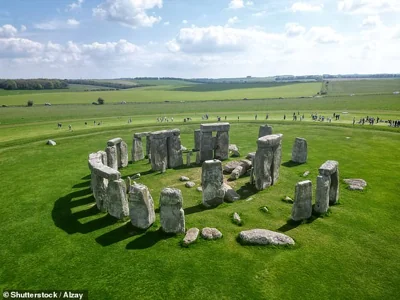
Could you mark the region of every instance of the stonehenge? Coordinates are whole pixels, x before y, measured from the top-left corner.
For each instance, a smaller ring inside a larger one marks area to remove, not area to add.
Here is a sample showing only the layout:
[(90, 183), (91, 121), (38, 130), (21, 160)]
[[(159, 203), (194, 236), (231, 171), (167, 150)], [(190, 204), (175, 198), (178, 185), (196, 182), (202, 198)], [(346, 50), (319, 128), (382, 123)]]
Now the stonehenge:
[[(196, 150), (199, 150), (198, 159), (199, 163), (203, 162), (207, 160), (215, 159), (224, 160), (228, 159), (229, 153), (229, 137), (230, 123), (211, 123), (209, 124), (201, 124), (199, 132), (197, 129), (194, 133), (195, 137), (195, 146)], [(217, 131), (216, 136), (213, 137), (213, 132)]]
[(259, 131), (258, 138), (262, 137), (266, 135), (271, 135), (272, 133), (272, 127), (268, 125), (261, 125), (259, 129)]
[(291, 160), (294, 162), (299, 163), (306, 163), (307, 161), (307, 141), (303, 138), (296, 137), (295, 141), (293, 145), (292, 152), (292, 156)]
[(338, 161), (329, 160), (320, 166), (319, 171), (319, 175), (317, 176), (316, 199), (315, 208), (314, 208), (317, 213), (326, 213), (330, 205), (334, 205), (338, 202), (339, 196), (339, 174)]
[(182, 208), (183, 203), (183, 199), (182, 194), (180, 190), (175, 188), (165, 188), (161, 191), (160, 200), (160, 218), (161, 226), (162, 230), (166, 233), (185, 233), (185, 220), (184, 211)]
[(312, 214), (312, 183), (310, 180), (306, 180), (297, 183), (295, 189), (295, 197), (293, 205), (292, 210), (291, 216), (292, 220), (297, 221), (304, 220), (310, 218)]
[(276, 183), (279, 177), (279, 171), (281, 162), (282, 154), (282, 134), (273, 134), (260, 137), (257, 141), (257, 150), (255, 156), (253, 160), (253, 168), (252, 177), (250, 181), (254, 183), (257, 190), (262, 190)]
[(178, 129), (168, 130), (158, 131), (150, 133), (150, 148), (151, 166), (153, 171), (162, 171), (167, 168), (174, 168), (183, 165), (182, 151), (181, 149), (180, 130)]
[(225, 194), (223, 183), (223, 179), (222, 166), (221, 161), (215, 159), (203, 162), (202, 167), (202, 191), (203, 189), (202, 198), (202, 202), (205, 207), (214, 207), (219, 205), (223, 203)]
[(128, 164), (128, 147), (126, 143), (120, 138), (115, 138), (108, 141), (107, 144), (105, 151), (107, 155), (107, 166), (116, 170), (118, 170), (118, 168), (126, 167)]

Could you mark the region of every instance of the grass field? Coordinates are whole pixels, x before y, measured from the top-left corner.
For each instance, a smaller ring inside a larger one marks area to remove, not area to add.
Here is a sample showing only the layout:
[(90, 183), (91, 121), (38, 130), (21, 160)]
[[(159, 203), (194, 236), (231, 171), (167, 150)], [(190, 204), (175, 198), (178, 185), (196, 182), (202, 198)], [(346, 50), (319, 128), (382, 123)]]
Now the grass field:
[[(165, 85), (107, 93), (77, 92), (28, 95), (36, 98), (34, 107), (0, 107), (0, 229), (0, 289), (87, 289), (91, 299), (398, 299), (400, 276), (400, 223), (398, 219), (400, 186), (398, 181), (400, 166), (398, 151), (400, 144), (400, 128), (389, 128), (386, 123), (372, 126), (352, 125), (352, 117), (378, 116), (384, 119), (400, 119), (400, 95), (377, 95), (255, 100), (241, 100), (244, 94), (273, 94), (280, 92), (308, 94), (312, 89), (320, 90), (320, 83), (304, 83), (265, 88), (227, 89), (200, 91), (203, 85), (187, 85), (189, 90), (179, 91), (183, 86)], [(194, 146), (193, 130), (198, 128), (204, 113), (210, 114), (210, 121), (215, 122), (217, 116), (226, 116), (231, 125), (230, 142), (238, 145), (242, 156), (255, 150), (259, 125), (272, 124), (274, 132), (283, 134), (283, 150), (279, 181), (276, 185), (257, 193), (248, 185), (248, 175), (232, 183), (243, 199), (233, 203), (226, 203), (214, 209), (204, 209), (201, 205), (201, 194), (194, 188), (189, 190), (178, 180), (181, 175), (187, 175), (199, 186), (201, 167), (170, 169), (163, 175), (151, 171), (147, 160), (136, 162), (121, 170), (123, 178), (138, 173), (143, 174), (138, 181), (148, 186), (158, 209), (161, 188), (168, 186), (180, 188), (183, 193), (186, 227), (217, 227), (224, 235), (220, 241), (200, 241), (188, 248), (181, 248), (180, 243), (183, 236), (165, 236), (159, 231), (160, 223), (157, 209), (155, 224), (145, 232), (136, 231), (128, 222), (119, 221), (97, 210), (89, 187), (90, 173), (87, 164), (88, 154), (105, 148), (107, 139), (120, 136), (132, 147), (132, 133), (179, 127), (183, 146), (190, 148)], [(302, 174), (309, 169), (314, 192), (319, 165), (329, 159), (339, 161), (340, 178), (363, 178), (369, 183), (365, 191), (348, 191), (341, 181), (339, 205), (331, 207), (328, 215), (296, 226), (288, 221), (293, 206), (280, 200), (287, 195), (293, 198), (295, 184), (305, 179)], [(253, 228), (264, 228), (285, 233), (296, 241), (295, 247), (287, 248), (241, 246), (236, 240), (239, 231)], [(308, 160), (306, 164), (294, 166), (289, 163), (293, 141), (298, 135), (308, 140)], [(147, 98), (148, 103), (116, 104), (104, 95), (125, 95)], [(332, 117), (333, 112), (341, 114), (341, 121), (321, 122), (310, 121), (311, 112)], [(25, 95), (0, 96), (0, 104), (26, 104)], [(245, 222), (241, 228), (233, 224), (230, 215), (237, 211)], [(79, 104), (95, 101), (101, 94), (107, 105), (98, 106)], [(291, 121), (291, 114), (298, 111), (306, 116), (304, 121)], [(174, 123), (156, 123), (158, 116), (174, 117)], [(37, 104), (46, 102), (70, 104), (47, 107)], [(58, 143), (54, 148), (44, 144), (50, 137)], [(229, 94), (234, 101), (213, 101), (213, 97), (224, 99)], [(169, 97), (179, 101), (166, 103), (160, 101)], [(259, 210), (264, 206), (269, 208), (268, 214)], [(185, 117), (192, 117), (192, 122), (182, 122)], [(102, 126), (94, 125), (93, 121), (103, 121)], [(63, 128), (57, 129), (57, 122), (63, 122)], [(71, 133), (67, 128), (70, 123), (74, 129)], [(182, 104), (177, 97), (186, 98)], [(132, 117), (132, 125), (126, 122)]]
[(390, 94), (396, 91), (400, 91), (400, 79), (372, 79), (368, 80), (330, 80), (328, 86), (328, 91), (327, 89), (329, 95), (347, 95), (354, 94), (358, 95), (367, 94), (378, 94), (385, 93)]

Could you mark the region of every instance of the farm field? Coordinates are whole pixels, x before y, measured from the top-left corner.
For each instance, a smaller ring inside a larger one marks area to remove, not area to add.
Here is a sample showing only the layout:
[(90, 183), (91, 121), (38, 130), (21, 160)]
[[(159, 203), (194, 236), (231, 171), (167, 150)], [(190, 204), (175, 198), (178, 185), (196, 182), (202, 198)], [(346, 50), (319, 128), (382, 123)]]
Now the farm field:
[[(0, 238), (5, 246), (0, 248), (0, 289), (88, 289), (90, 299), (369, 299), (397, 299), (399, 294), (400, 268), (400, 223), (397, 216), (400, 208), (398, 182), (400, 163), (397, 153), (400, 145), (400, 129), (391, 127), (385, 122), (375, 125), (352, 125), (352, 119), (372, 116), (387, 120), (400, 119), (400, 95), (374, 95), (377, 87), (368, 95), (303, 98), (268, 99), (267, 95), (318, 92), (322, 83), (285, 84), (272, 87), (228, 88), (224, 85), (204, 84), (173, 85), (169, 84), (114, 92), (69, 92), (0, 96), (0, 105), (25, 105), (28, 97), (34, 99), (33, 107), (20, 106), (0, 107), (0, 170), (2, 181), (0, 188)], [(230, 142), (239, 146), (242, 159), (249, 152), (255, 151), (259, 126), (269, 123), (275, 133), (283, 133), (282, 160), (278, 184), (257, 193), (249, 184), (249, 175), (230, 183), (242, 198), (234, 203), (225, 203), (214, 209), (204, 209), (201, 205), (202, 194), (194, 188), (188, 190), (178, 178), (182, 175), (189, 176), (199, 187), (201, 179), (201, 166), (168, 169), (166, 173), (151, 172), (148, 160), (132, 163), (120, 170), (123, 178), (139, 173), (141, 177), (136, 181), (148, 186), (155, 202), (156, 222), (146, 231), (139, 231), (131, 226), (129, 221), (119, 221), (97, 210), (90, 188), (90, 173), (87, 162), (88, 154), (105, 148), (107, 140), (118, 136), (127, 141), (130, 152), (134, 132), (180, 128), (182, 145), (191, 149), (194, 144), (193, 131), (205, 122), (201, 117), (207, 113), (211, 123), (219, 116), (231, 123)], [(295, 183), (307, 179), (312, 181), (315, 202), (316, 178), (319, 166), (328, 159), (338, 161), (340, 172), (340, 204), (331, 207), (327, 216), (312, 218), (302, 224), (289, 223), (292, 205), (281, 200), (286, 196), (293, 198)], [(161, 233), (158, 207), (161, 189), (168, 186), (182, 189), (186, 228), (217, 227), (223, 234), (223, 239), (215, 241), (199, 240), (188, 248), (181, 248), (182, 235), (168, 236)], [(291, 248), (243, 246), (235, 240), (241, 230), (264, 228), (284, 233), (295, 239), (296, 245)], [(293, 141), (298, 135), (308, 141), (308, 162), (302, 165), (290, 164)], [(342, 178), (363, 178), (369, 183), (365, 191), (348, 191)], [(332, 118), (334, 112), (341, 115), (340, 121), (324, 122), (312, 121), (310, 115), (314, 113)], [(245, 223), (241, 226), (234, 225), (230, 217), (237, 211)], [(138, 103), (118, 104), (126, 94), (134, 97)], [(174, 122), (159, 123), (156, 119), (161, 116), (174, 117)], [(106, 100), (106, 105), (89, 105), (100, 96)], [(305, 116), (304, 121), (292, 121), (293, 112)], [(265, 95), (259, 99), (242, 100), (246, 95)], [(48, 139), (54, 139), (58, 144), (53, 147), (45, 145)], [(302, 177), (306, 169), (311, 172), (307, 178)], [(52, 107), (44, 106), (44, 102), (52, 102)], [(182, 122), (187, 117), (193, 118), (191, 122)], [(265, 206), (269, 209), (267, 213), (259, 209)], [(223, 100), (228, 95), (236, 100)]]
[(358, 95), (367, 94), (392, 94), (393, 92), (400, 91), (400, 79), (371, 79), (367, 80), (329, 80), (328, 89), (328, 95), (347, 95), (354, 94)]

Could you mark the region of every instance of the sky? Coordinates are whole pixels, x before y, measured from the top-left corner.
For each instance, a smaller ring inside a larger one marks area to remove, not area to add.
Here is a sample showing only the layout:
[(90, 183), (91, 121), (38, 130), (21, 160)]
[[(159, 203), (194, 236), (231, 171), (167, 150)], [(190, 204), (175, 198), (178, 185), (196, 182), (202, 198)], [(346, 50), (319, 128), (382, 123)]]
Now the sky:
[(400, 73), (400, 0), (178, 0), (0, 0), (0, 78), (97, 78), (162, 77), (204, 78), (286, 75)]

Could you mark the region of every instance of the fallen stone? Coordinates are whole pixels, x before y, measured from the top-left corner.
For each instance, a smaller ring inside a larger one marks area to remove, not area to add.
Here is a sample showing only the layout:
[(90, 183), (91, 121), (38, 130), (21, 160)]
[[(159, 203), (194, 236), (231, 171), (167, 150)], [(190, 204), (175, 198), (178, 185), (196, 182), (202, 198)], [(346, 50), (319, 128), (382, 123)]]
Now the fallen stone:
[(254, 159), (256, 152), (251, 152), (247, 154), (246, 159), (252, 160), (253, 159)]
[(346, 179), (342, 180), (349, 186), (347, 188), (350, 190), (365, 190), (363, 189), (367, 186), (367, 182), (365, 180), (361, 179), (356, 179), (352, 178), (350, 179)]
[(197, 191), (202, 192), (202, 186), (201, 188), (200, 186), (196, 188)]
[(290, 237), (284, 234), (264, 229), (251, 229), (253, 230), (242, 231), (239, 235), (239, 239), (242, 244), (255, 245), (274, 245), (278, 246), (283, 245), (293, 245), (295, 244), (294, 240)]
[(289, 198), (291, 197), (286, 196), (281, 200), (287, 203), (293, 203), (294, 202), (293, 199)]
[(223, 184), (223, 188), (225, 192), (224, 200), (228, 202), (232, 202), (236, 201), (240, 199), (240, 195), (236, 193), (236, 192), (232, 187), (225, 183)]
[(239, 161), (231, 161), (227, 163), (223, 168), (223, 172), (227, 174), (230, 174), (235, 168), (241, 164), (241, 162)]
[(181, 181), (189, 181), (190, 179), (189, 178), (185, 176), (182, 176), (178, 179)]
[(233, 220), (235, 224), (240, 225), (242, 224), (242, 221), (238, 213), (235, 212), (233, 215)]
[(184, 246), (187, 246), (193, 243), (197, 240), (199, 233), (199, 229), (197, 228), (190, 228), (186, 233), (186, 234), (182, 242)]
[(235, 157), (239, 157), (240, 155), (240, 153), (238, 147), (234, 144), (230, 144), (229, 147), (229, 151), (232, 152), (232, 155), (230, 156)]
[(310, 173), (311, 172), (307, 171), (303, 173), (303, 177), (307, 177)]
[(264, 207), (261, 207), (260, 210), (266, 213), (270, 211), (268, 209), (265, 205)]
[(185, 187), (190, 188), (194, 187), (195, 185), (195, 183), (191, 181), (187, 181), (185, 184)]
[(48, 145), (55, 146), (56, 144), (56, 142), (52, 140), (48, 140), (46, 144)]
[(206, 239), (207, 240), (213, 240), (222, 238), (222, 234), (218, 229), (214, 228), (211, 228), (207, 227), (202, 229), (201, 234), (202, 238)]

